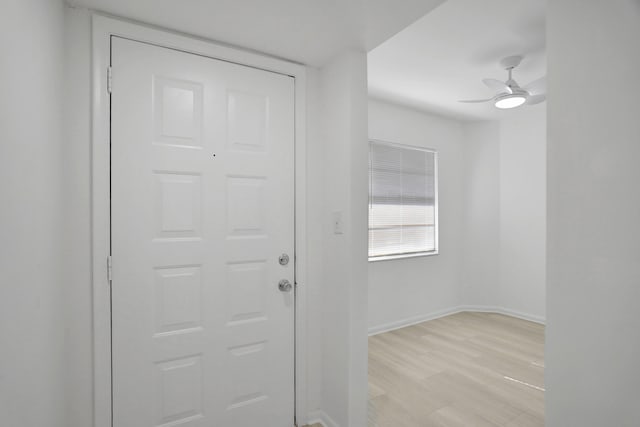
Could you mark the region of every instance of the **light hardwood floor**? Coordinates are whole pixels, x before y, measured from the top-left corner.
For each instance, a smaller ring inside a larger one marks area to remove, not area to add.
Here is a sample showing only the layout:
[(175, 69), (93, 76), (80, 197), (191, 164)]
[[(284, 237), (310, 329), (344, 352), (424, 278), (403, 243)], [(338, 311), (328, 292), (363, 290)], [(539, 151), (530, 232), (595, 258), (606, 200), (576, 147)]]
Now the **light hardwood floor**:
[(374, 336), (369, 338), (369, 427), (471, 427), (475, 426), (534, 427), (544, 426), (544, 386), (543, 382), (544, 326), (507, 316), (490, 313), (464, 312)]

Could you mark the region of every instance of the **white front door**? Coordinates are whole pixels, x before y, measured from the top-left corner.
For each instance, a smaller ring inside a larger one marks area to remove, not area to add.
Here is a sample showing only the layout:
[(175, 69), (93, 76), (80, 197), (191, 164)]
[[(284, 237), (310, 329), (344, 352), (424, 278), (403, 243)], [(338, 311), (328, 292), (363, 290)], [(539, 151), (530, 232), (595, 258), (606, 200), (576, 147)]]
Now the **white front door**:
[[(115, 37), (112, 41), (111, 166), (112, 273), (112, 366), (114, 427), (182, 426), (187, 427), (291, 427), (294, 415), (294, 291), (280, 291), (279, 280), (294, 281), (294, 83), (291, 77), (240, 65)], [(288, 254), (292, 262), (281, 266), (278, 256)]]

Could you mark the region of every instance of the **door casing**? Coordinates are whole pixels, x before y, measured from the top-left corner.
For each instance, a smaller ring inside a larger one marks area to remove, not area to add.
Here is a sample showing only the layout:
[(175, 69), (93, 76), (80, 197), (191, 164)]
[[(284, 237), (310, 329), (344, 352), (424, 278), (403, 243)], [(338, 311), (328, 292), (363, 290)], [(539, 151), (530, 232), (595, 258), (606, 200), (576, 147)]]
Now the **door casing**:
[(304, 66), (213, 42), (132, 22), (92, 13), (92, 164), (91, 172), (92, 234), (93, 341), (94, 367), (93, 378), (94, 400), (94, 427), (112, 427), (111, 338), (111, 325), (110, 290), (108, 258), (111, 252), (110, 241), (110, 205), (109, 201), (110, 165), (110, 97), (108, 89), (108, 71), (111, 61), (111, 37), (116, 36), (213, 58), (228, 61), (294, 77), (295, 107), (295, 196), (295, 293), (295, 415), (298, 425), (306, 424), (307, 412), (305, 395), (306, 387), (306, 254), (306, 174), (305, 165), (306, 153), (305, 126), (306, 108), (306, 71)]

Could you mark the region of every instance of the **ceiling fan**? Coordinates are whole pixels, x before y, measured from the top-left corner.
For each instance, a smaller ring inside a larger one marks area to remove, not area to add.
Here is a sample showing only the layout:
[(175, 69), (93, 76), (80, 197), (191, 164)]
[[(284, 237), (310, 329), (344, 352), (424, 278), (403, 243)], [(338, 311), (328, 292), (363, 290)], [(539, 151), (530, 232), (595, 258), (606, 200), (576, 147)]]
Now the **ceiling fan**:
[(464, 103), (479, 103), (493, 101), (495, 106), (500, 109), (506, 109), (518, 107), (524, 104), (529, 105), (533, 105), (545, 101), (546, 97), (546, 76), (538, 79), (522, 87), (512, 78), (512, 72), (521, 62), (523, 58), (520, 54), (503, 58), (500, 62), (500, 66), (508, 71), (508, 78), (505, 82), (495, 79), (483, 79), (484, 84), (497, 92), (495, 96), (487, 99), (475, 100), (464, 100), (458, 101)]

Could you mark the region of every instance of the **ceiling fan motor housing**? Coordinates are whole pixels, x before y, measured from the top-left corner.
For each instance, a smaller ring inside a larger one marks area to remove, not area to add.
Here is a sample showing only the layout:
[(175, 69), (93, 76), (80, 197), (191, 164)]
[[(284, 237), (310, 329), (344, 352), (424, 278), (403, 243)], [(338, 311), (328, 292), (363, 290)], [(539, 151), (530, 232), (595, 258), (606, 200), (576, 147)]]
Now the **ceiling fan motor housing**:
[(500, 60), (500, 66), (506, 70), (512, 69), (518, 66), (521, 62), (524, 56), (520, 55), (512, 55), (514, 56), (509, 56), (504, 58)]

